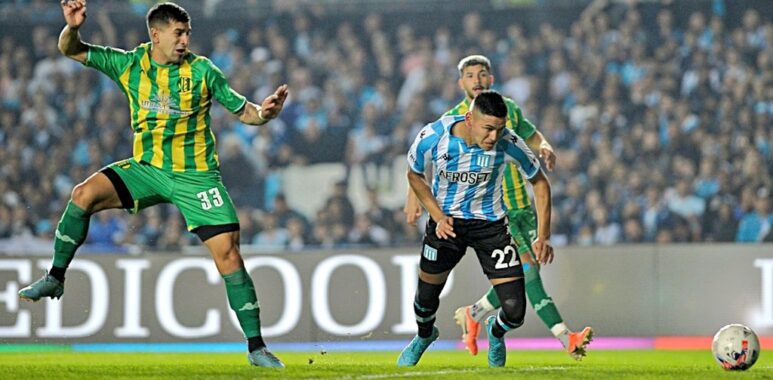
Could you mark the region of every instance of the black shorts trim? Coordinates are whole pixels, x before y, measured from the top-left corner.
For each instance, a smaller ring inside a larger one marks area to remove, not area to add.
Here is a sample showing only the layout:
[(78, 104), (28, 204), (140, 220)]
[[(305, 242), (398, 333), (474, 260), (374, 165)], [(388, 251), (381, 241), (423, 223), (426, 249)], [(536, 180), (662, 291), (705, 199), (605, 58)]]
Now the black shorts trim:
[(232, 224), (217, 225), (201, 226), (193, 229), (191, 232), (195, 233), (200, 239), (203, 242), (217, 235), (228, 232), (239, 231), (240, 227), (239, 223), (230, 223)]
[(134, 209), (134, 200), (129, 191), (127, 187), (121, 178), (111, 167), (106, 167), (101, 170), (102, 173), (106, 175), (113, 185), (116, 191), (121, 202), (123, 208), (130, 210)]

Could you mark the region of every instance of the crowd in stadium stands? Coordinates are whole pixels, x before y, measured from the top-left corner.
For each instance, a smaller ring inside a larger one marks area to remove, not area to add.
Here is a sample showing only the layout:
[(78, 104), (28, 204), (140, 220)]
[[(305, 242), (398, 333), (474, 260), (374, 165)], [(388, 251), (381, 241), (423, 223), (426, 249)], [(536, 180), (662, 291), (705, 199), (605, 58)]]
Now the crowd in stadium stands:
[[(295, 211), (282, 193), (278, 172), (289, 166), (341, 161), (348, 167), (388, 167), (403, 157), (418, 129), (458, 103), (463, 95), (456, 84), (458, 59), (469, 54), (484, 54), (492, 60), (496, 89), (515, 100), (556, 149), (559, 168), (548, 174), (553, 185), (553, 244), (601, 245), (648, 242), (757, 242), (773, 240), (772, 188), (773, 160), (773, 22), (750, 7), (737, 18), (727, 17), (720, 1), (702, 11), (679, 13), (673, 3), (646, 2), (634, 7), (623, 1), (612, 6), (586, 8), (569, 26), (546, 23), (528, 29), (517, 23), (487, 23), (488, 13), (466, 13), (458, 17), (392, 19), (387, 15), (369, 14), (348, 21), (318, 12), (287, 11), (283, 23), (270, 19), (235, 25), (213, 36), (193, 34), (192, 50), (208, 56), (224, 71), (232, 86), (250, 99), (261, 99), (281, 83), (289, 83), (292, 94), (280, 117), (264, 128), (248, 128), (218, 106), (213, 113), (223, 177), (240, 211), (243, 243), (294, 251), (311, 247), (390, 246), (417, 242), (418, 229), (405, 225), (401, 208), (389, 209), (379, 203), (379, 177), (367, 172), (369, 208), (357, 213), (348, 196), (345, 178), (312, 218)], [(30, 27), (26, 34), (4, 34), (0, 42), (0, 230), (0, 239), (34, 237), (50, 239), (73, 186), (106, 164), (131, 156), (128, 107), (122, 93), (107, 77), (63, 57), (56, 48), (61, 21)], [(173, 251), (197, 242), (173, 207), (154, 207), (132, 217), (119, 210), (99, 213), (92, 218), (86, 247), (118, 251), (130, 246)], [(95, 7), (83, 36), (89, 42), (131, 48), (146, 39), (141, 18), (119, 38), (114, 21)], [(194, 31), (207, 20), (193, 20)]]

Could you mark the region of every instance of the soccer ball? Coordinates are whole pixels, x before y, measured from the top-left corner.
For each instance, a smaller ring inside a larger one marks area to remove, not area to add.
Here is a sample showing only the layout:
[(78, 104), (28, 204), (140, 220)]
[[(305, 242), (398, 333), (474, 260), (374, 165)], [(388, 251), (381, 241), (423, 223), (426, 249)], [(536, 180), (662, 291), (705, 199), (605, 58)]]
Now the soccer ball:
[(760, 349), (759, 339), (755, 332), (748, 327), (740, 324), (731, 324), (721, 328), (714, 336), (712, 346), (712, 352), (714, 357), (725, 370), (745, 370), (751, 367), (757, 360), (759, 355)]

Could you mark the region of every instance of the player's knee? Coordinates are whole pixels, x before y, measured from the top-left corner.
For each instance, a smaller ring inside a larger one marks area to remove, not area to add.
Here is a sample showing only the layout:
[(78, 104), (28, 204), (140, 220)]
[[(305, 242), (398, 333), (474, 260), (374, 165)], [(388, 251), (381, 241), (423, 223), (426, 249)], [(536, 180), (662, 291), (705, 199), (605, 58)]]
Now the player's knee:
[(515, 327), (522, 325), (524, 321), (526, 308), (525, 297), (521, 300), (515, 299), (509, 299), (505, 300), (501, 303), (501, 307), (504, 314), (507, 320), (507, 322)]
[(241, 264), (243, 261), (240, 252), (239, 245), (232, 245), (224, 250), (223, 256), (223, 260), (228, 263), (235, 264)]
[(215, 244), (209, 244), (207, 245), (210, 250), (218, 268), (224, 273), (230, 273), (239, 268), (243, 267), (243, 261), (238, 244), (233, 244), (226, 240), (220, 240)]
[(501, 303), (501, 310), (508, 323), (513, 327), (518, 327), (523, 323), (526, 309), (526, 301), (524, 279), (521, 278), (514, 281), (496, 285), (494, 286)]
[(75, 205), (88, 212), (95, 212), (94, 207), (96, 203), (94, 197), (93, 192), (89, 189), (87, 184), (85, 182), (79, 184), (74, 187), (71, 193), (71, 200)]

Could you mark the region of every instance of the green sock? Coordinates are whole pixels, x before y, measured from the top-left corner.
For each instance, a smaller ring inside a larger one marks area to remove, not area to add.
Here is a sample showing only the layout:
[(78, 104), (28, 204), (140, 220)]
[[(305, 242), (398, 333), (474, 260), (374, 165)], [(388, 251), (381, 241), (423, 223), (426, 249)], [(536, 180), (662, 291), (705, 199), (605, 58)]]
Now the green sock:
[(495, 290), (492, 286), (486, 294), (485, 297), (494, 309), (501, 307), (501, 305), (500, 300), (499, 300)]
[[(528, 299), (539, 317), (551, 330), (555, 326), (562, 323), (563, 321), (553, 301), (547, 294), (543, 286), (539, 272), (539, 270), (536, 265), (532, 265), (524, 264), (525, 284)], [(554, 335), (558, 336), (555, 331)]]
[(222, 276), (225, 282), (226, 291), (230, 307), (236, 314), (243, 332), (246, 338), (261, 336), (260, 329), (259, 306), (253, 282), (249, 274), (244, 268), (240, 268), (237, 272)]
[(55, 234), (53, 265), (54, 266), (66, 269), (72, 260), (77, 249), (85, 240), (88, 230), (90, 218), (90, 214), (76, 205), (70, 200), (57, 226)]

